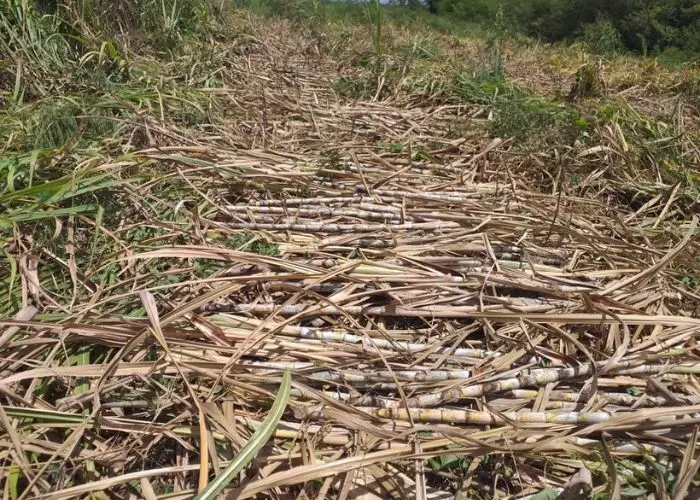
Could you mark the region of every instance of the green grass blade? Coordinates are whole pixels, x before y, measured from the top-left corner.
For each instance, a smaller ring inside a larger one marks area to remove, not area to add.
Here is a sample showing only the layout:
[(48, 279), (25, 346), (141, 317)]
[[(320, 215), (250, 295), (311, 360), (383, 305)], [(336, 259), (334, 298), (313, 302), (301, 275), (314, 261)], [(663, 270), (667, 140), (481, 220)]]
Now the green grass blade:
[(92, 204), (87, 205), (82, 205), (69, 208), (59, 209), (53, 209), (36, 211), (28, 213), (23, 213), (14, 215), (11, 213), (10, 218), (14, 223), (31, 221), (72, 215), (80, 213), (93, 213), (97, 211), (99, 205)]
[[(79, 352), (71, 354), (69, 358), (69, 366), (84, 366), (90, 364), (90, 350), (86, 348), (82, 348)], [(78, 395), (87, 392), (89, 389), (89, 378), (77, 378), (73, 392), (73, 395)]]
[(231, 481), (238, 473), (246, 467), (268, 440), (273, 433), (286, 408), (291, 389), (291, 375), (288, 369), (284, 375), (275, 401), (269, 413), (261, 426), (233, 460), (200, 494), (196, 496), (194, 500), (210, 500), (216, 497)]
[(34, 419), (46, 422), (78, 423), (82, 423), (86, 420), (84, 416), (57, 411), (45, 410), (41, 410), (29, 408), (24, 408), (9, 406), (1, 406), (7, 415), (16, 418)]
[(11, 500), (17, 500), (18, 496), (18, 485), (21, 474), (21, 467), (13, 464), (10, 468), (7, 480), (8, 482), (8, 488), (10, 495)]
[[(10, 270), (9, 282), (8, 291), (8, 300), (12, 300), (12, 295), (14, 288), (18, 275), (18, 265), (16, 259), (9, 253), (0, 248), (0, 255), (4, 256), (9, 264)], [(0, 221), (0, 227), (3, 227), (2, 223)], [(12, 225), (10, 222), (10, 228)]]

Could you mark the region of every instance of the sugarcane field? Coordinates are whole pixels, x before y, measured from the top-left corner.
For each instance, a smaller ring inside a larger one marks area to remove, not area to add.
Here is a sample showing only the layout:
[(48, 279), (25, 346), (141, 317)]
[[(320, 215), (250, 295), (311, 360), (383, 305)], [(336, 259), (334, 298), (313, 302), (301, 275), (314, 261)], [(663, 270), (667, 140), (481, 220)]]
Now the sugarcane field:
[(1, 0), (0, 19), (0, 486), (3, 499), (277, 499), (281, 500), (480, 499), (547, 500), (700, 499), (700, 35), (700, 11), (694, 1), (590, 2), (487, 0), (329, 2), (316, 0)]

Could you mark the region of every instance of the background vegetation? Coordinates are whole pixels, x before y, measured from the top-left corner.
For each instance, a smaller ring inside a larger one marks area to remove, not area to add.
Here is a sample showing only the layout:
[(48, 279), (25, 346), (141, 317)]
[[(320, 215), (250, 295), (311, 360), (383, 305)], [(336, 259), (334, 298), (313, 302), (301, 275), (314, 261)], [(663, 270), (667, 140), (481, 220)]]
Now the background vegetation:
[[(455, 34), (483, 34), (500, 18), (511, 36), (520, 35), (547, 42), (585, 43), (592, 52), (607, 56), (618, 52), (627, 51), (646, 56), (660, 56), (663, 61), (675, 64), (699, 59), (700, 50), (700, 8), (695, 0), (434, 0), (427, 2), (415, 0), (392, 0), (383, 4), (388, 18), (399, 24), (424, 24), (443, 31)], [(366, 19), (365, 8), (360, 1), (322, 3), (313, 1), (239, 0), (242, 5), (269, 14), (296, 17), (308, 16), (309, 12), (322, 10), (327, 18), (340, 19), (363, 23)]]
[(700, 5), (693, 0), (466, 0), (433, 0), (434, 8), (438, 13), (472, 22), (487, 23), (495, 18), (500, 9), (510, 25), (515, 30), (548, 42), (583, 40), (606, 54), (612, 50), (630, 50), (640, 54), (666, 54), (669, 59), (696, 59), (700, 53)]

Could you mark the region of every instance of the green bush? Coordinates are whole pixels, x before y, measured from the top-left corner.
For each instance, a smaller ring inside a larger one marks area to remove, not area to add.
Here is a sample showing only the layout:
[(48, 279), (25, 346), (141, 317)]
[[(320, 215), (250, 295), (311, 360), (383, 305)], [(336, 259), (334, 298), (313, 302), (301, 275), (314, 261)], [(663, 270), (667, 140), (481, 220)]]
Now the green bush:
[(516, 13), (518, 25), (527, 33), (547, 41), (571, 39), (582, 34), (583, 26), (596, 21), (596, 10), (593, 2), (586, 0), (531, 0), (522, 2), (511, 1), (513, 8), (511, 12)]
[(19, 114), (22, 118), (24, 135), (29, 142), (31, 147), (40, 149), (61, 147), (70, 142), (84, 146), (91, 142), (115, 133), (118, 127), (117, 121), (110, 118), (119, 116), (119, 111), (101, 107), (87, 96), (76, 96), (79, 98), (64, 97), (49, 101), (44, 101), (34, 106), (30, 106)]
[(481, 104), (491, 104), (501, 96), (513, 92), (509, 87), (502, 75), (496, 75), (492, 73), (481, 71), (483, 72), (467, 73), (458, 74), (455, 80), (455, 88), (457, 96), (466, 101)]
[(0, 8), (0, 52), (12, 62), (15, 67), (23, 66), (26, 72), (33, 71), (47, 73), (59, 72), (64, 68), (66, 59), (71, 58), (72, 46), (66, 38), (60, 35), (60, 23), (58, 19), (52, 16), (44, 16), (30, 4), (17, 0), (6, 0)]
[(484, 24), (493, 24), (498, 9), (502, 6), (508, 25), (526, 34), (549, 42), (562, 41), (572, 41), (581, 38), (594, 52), (609, 56), (623, 47), (643, 54), (660, 52), (670, 47), (676, 47), (684, 54), (691, 56), (700, 52), (700, 3), (696, 0), (442, 0), (437, 3), (439, 13), (449, 17), (455, 17)]
[(526, 146), (540, 143), (551, 139), (567, 143), (573, 142), (588, 125), (574, 110), (553, 102), (545, 100), (518, 89), (508, 83), (503, 75), (496, 75), (486, 72), (459, 74), (454, 83), (455, 95), (463, 100), (487, 106), (493, 111), (494, 118), (491, 122), (491, 132), (493, 136), (513, 139), (520, 144)]
[(491, 0), (473, 0), (469, 1), (457, 0), (444, 0), (439, 3), (440, 12), (466, 20), (483, 22), (488, 21), (494, 18), (499, 5), (498, 3)]
[(618, 54), (624, 50), (620, 34), (611, 21), (600, 21), (583, 27), (583, 37), (582, 38), (589, 52), (603, 56), (612, 56)]
[(107, 36), (116, 37), (122, 34), (137, 34), (143, 36), (155, 47), (162, 50), (173, 49), (183, 37), (206, 38), (213, 30), (221, 13), (221, 6), (226, 4), (217, 3), (212, 0), (81, 0), (74, 2), (67, 0), (60, 0), (56, 13), (98, 29)]
[(495, 118), (491, 126), (492, 135), (504, 138), (512, 138), (522, 144), (536, 144), (544, 140), (551, 139), (568, 143), (573, 141), (580, 131), (570, 111), (560, 105), (532, 96), (515, 95), (500, 100), (497, 104)]
[(690, 61), (699, 60), (700, 58), (700, 52), (683, 50), (676, 47), (668, 47), (658, 52), (657, 51), (656, 56), (659, 62), (668, 67), (672, 68), (680, 66)]

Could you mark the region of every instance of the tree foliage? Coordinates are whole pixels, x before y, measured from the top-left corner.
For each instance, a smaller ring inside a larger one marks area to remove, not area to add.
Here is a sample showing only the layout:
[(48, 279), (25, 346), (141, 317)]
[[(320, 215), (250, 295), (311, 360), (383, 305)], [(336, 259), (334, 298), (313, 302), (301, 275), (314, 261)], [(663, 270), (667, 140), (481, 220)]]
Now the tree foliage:
[(700, 53), (700, 3), (696, 0), (433, 0), (438, 12), (474, 21), (485, 21), (493, 19), (499, 7), (503, 9), (512, 26), (530, 35), (548, 41), (573, 40), (586, 35), (588, 31), (597, 30), (611, 41), (618, 39), (624, 47), (638, 52), (659, 51), (672, 47), (691, 53)]

